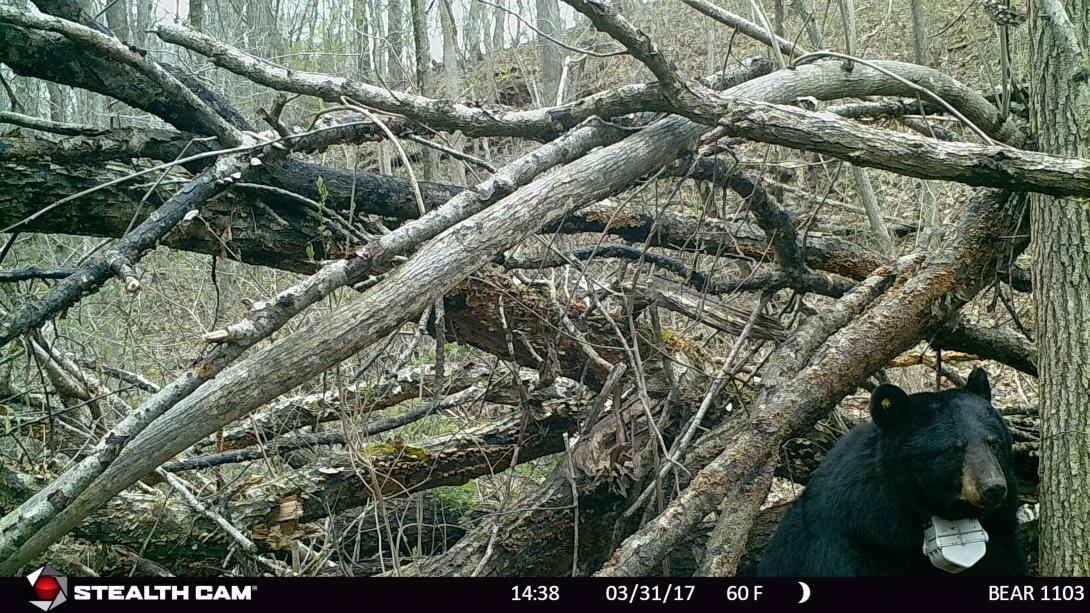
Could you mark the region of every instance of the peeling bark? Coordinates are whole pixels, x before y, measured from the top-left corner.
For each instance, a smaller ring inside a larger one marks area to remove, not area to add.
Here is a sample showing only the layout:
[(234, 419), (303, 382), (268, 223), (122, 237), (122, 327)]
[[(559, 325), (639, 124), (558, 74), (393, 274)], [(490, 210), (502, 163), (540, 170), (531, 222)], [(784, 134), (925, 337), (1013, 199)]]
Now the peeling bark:
[[(867, 300), (864, 285), (845, 296), (838, 305), (841, 320), (823, 312), (805, 325), (794, 339), (780, 347), (768, 365), (781, 369), (766, 373), (752, 416), (741, 429), (732, 423), (703, 437), (721, 452), (695, 476), (691, 484), (662, 513), (627, 539), (597, 575), (602, 576), (632, 576), (647, 573), (735, 486), (778, 449), (789, 434), (811, 426), (844, 395), (896, 355), (916, 343), (921, 331), (951, 316), (981, 288), (982, 271), (1006, 261), (1026, 247), (1023, 240), (1009, 245), (996, 244), (995, 236), (1017, 236), (1012, 230), (1023, 223), (1024, 202), (1005, 193), (980, 196), (962, 218), (957, 239), (947, 250), (921, 263), (910, 263), (899, 273), (885, 268), (875, 279), (883, 291)], [(859, 306), (843, 311), (855, 301)]]

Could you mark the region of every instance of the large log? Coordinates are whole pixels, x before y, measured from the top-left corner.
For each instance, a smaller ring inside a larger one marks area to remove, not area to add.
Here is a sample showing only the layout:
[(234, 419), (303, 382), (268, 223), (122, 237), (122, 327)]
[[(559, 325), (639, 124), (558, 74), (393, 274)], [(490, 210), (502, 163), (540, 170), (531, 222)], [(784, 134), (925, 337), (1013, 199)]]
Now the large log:
[(0, 522), (0, 572), (12, 571), (61, 536), (106, 500), (189, 445), (265, 402), (293, 388), (397, 329), (497, 254), (516, 245), (530, 233), (590, 203), (608, 197), (645, 174), (672, 161), (704, 130), (701, 126), (676, 117), (658, 123), (616, 144), (599, 150), (566, 166), (563, 171), (531, 183), (488, 209), (445, 231), (362, 296), (363, 304), (350, 304), (228, 369), (163, 415), (133, 440), (86, 490), (56, 493), (48, 498), (64, 508), (46, 525), (10, 515)]
[[(130, 488), (90, 516), (72, 532), (72, 536), (99, 545), (119, 546), (161, 565), (169, 567), (177, 574), (216, 575), (222, 573), (221, 566), (232, 544), (205, 516), (197, 515), (179, 497), (148, 488)], [(29, 468), (11, 465), (0, 467), (0, 512), (8, 513), (22, 501), (49, 484), (49, 480)]]
[[(777, 350), (766, 372), (751, 418), (744, 422), (730, 422), (704, 436), (701, 445), (716, 454), (680, 495), (659, 515), (624, 542), (599, 574), (604, 576), (639, 575), (648, 572), (708, 513), (714, 510), (727, 492), (748, 477), (756, 467), (774, 454), (789, 436), (810, 427), (832, 407), (873, 372), (918, 341), (920, 333), (952, 316), (978, 292), (989, 270), (1005, 265), (1025, 248), (1025, 239), (1013, 230), (1024, 224), (1025, 200), (1005, 193), (989, 193), (975, 199), (962, 216), (955, 241), (945, 250), (896, 274), (887, 268), (877, 278), (879, 292), (868, 295), (863, 286), (845, 296), (838, 304), (853, 307), (820, 314)], [(998, 242), (995, 237), (1012, 237)]]
[[(279, 478), (252, 484), (239, 491), (229, 505), (232, 520), (247, 528), (260, 527), (254, 537), (260, 539), (287, 521), (313, 521), (335, 511), (359, 506), (377, 497), (397, 497), (445, 485), (461, 485), (475, 478), (504, 471), (515, 457), (521, 463), (564, 450), (563, 434), (576, 429), (590, 403), (575, 399), (536, 403), (479, 426), (409, 445), (396, 440), (368, 445), (324, 456), (319, 461)], [(278, 508), (290, 510), (278, 515)]]
[(235, 176), (246, 170), (250, 158), (246, 156), (224, 156), (212, 167), (206, 170), (169, 199), (151, 215), (115, 244), (92, 257), (69, 276), (59, 282), (39, 301), (18, 306), (0, 320), (0, 347), (26, 332), (37, 327), (74, 304), (85, 295), (94, 292), (112, 277), (121, 275), (125, 269), (129, 269), (164, 236), (200, 205), (225, 189)]

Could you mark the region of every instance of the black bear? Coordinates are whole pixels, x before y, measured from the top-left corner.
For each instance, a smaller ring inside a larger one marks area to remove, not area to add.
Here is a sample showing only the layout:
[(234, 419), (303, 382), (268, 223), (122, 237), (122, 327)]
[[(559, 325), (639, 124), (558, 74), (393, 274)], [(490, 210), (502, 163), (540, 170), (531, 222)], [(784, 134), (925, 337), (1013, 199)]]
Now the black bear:
[(764, 552), (757, 574), (765, 576), (844, 576), (945, 574), (924, 553), (925, 530), (932, 524), (932, 515), (947, 520), (978, 520), (987, 534), (986, 553), (962, 575), (1025, 575), (1025, 561), (1017, 545), (1017, 490), (1011, 466), (1012, 442), (1008, 428), (991, 403), (990, 384), (984, 369), (974, 368), (964, 388), (909, 395), (895, 385), (882, 384), (873, 392), (869, 406), (873, 423), (860, 424), (836, 444), (813, 475), (805, 491), (791, 507)]

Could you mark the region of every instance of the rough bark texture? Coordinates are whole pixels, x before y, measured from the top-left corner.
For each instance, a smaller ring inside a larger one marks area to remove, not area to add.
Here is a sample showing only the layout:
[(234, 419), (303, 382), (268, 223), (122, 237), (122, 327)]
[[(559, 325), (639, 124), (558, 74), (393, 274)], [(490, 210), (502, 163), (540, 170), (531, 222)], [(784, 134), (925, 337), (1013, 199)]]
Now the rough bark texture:
[[(1090, 438), (1090, 200), (1083, 198), (1064, 199), (1035, 195), (1032, 200), (1034, 258), (1033, 280), (1037, 312), (1042, 428), (1042, 456), (1040, 558), (1043, 575), (1090, 576)], [(1090, 85), (1086, 81), (1084, 58), (1090, 42), (1090, 1), (1069, 0), (1066, 11), (1058, 0), (1039, 0), (1031, 25), (1034, 48), (1032, 95), (1033, 122), (1041, 150), (1064, 155), (1090, 157)]]
[[(252, 264), (272, 267), (295, 272), (313, 272), (317, 265), (307, 257), (307, 245), (313, 245), (316, 258), (340, 256), (339, 251), (325, 252), (314, 219), (302, 214), (301, 210), (272, 214), (258, 202), (241, 196), (228, 193), (202, 205), (200, 219), (178, 225), (160, 244), (171, 248), (226, 257)], [(95, 167), (30, 160), (0, 166), (0, 181), (13, 188), (0, 191), (0, 225), (6, 226), (28, 218), (59, 199), (121, 177), (125, 173), (100, 165)], [(145, 203), (140, 202), (146, 190), (128, 183), (113, 186), (82, 197), (77, 205), (58, 207), (23, 225), (26, 231), (35, 232), (110, 237), (122, 237), (133, 220), (142, 221), (171, 194), (155, 192)], [(229, 237), (225, 243), (219, 239), (223, 236)]]
[[(391, 442), (351, 449), (326, 457), (283, 478), (253, 484), (240, 490), (230, 506), (233, 522), (250, 527), (264, 524), (270, 527), (285, 521), (314, 521), (336, 510), (358, 506), (376, 497), (394, 497), (445, 485), (460, 485), (480, 476), (501, 472), (508, 468), (517, 447), (519, 464), (565, 449), (562, 435), (575, 429), (589, 404), (564, 401), (534, 402), (525, 408), (483, 425), (412, 446)], [(294, 501), (291, 517), (278, 517), (276, 511), (286, 501)]]
[(715, 526), (709, 535), (704, 553), (704, 558), (696, 574), (703, 576), (732, 576), (737, 573), (738, 565), (747, 545), (748, 535), (755, 523), (756, 515), (750, 510), (761, 504), (767, 497), (772, 481), (772, 462), (757, 468), (748, 480), (742, 482), (729, 494), (725, 497), (718, 510), (718, 515)]
[(537, 43), (539, 106), (550, 106), (557, 103), (557, 94), (561, 78), (562, 67), (564, 59), (564, 50), (558, 45), (542, 35), (547, 35), (555, 39), (563, 39), (563, 27), (560, 15), (560, 8), (558, 0), (535, 0), (536, 14), (536, 27), (540, 32)]
[[(980, 289), (983, 271), (999, 265), (1025, 248), (1023, 243), (997, 244), (994, 236), (1010, 236), (1023, 219), (1024, 203), (1005, 194), (990, 194), (978, 199), (962, 216), (959, 239), (946, 251), (895, 275), (887, 269), (873, 279), (880, 294), (869, 298), (861, 286), (841, 299), (831, 315), (823, 313), (803, 327), (795, 337), (780, 347), (768, 366), (776, 368), (765, 374), (752, 416), (740, 431), (731, 422), (706, 436), (722, 452), (694, 477), (693, 482), (658, 516), (626, 540), (598, 574), (602, 576), (636, 576), (650, 571), (735, 485), (743, 481), (793, 432), (809, 427), (864, 378), (917, 341), (920, 332), (952, 315)], [(815, 341), (823, 347), (816, 352)]]
[(583, 206), (613, 194), (645, 174), (674, 160), (704, 129), (681, 118), (665, 120), (614, 145), (599, 150), (565, 167), (566, 172), (533, 182), (492, 207), (447, 230), (364, 295), (371, 306), (349, 305), (334, 312), (328, 320), (320, 321), (237, 364), (220, 374), (214, 385), (205, 385), (156, 421), (164, 427), (151, 426), (134, 439), (93, 484), (70, 501), (62, 491), (54, 498), (63, 509), (50, 523), (24, 542), (24, 534), (10, 540), (0, 572), (20, 567), (31, 556), (52, 543), (110, 497), (197, 440), (375, 342), (416, 315), (500, 251), (509, 249), (546, 223), (555, 222)]
[(956, 181), (970, 185), (992, 187), (1057, 195), (1090, 195), (1090, 163), (1083, 159), (1030, 152), (999, 146), (939, 141), (909, 134), (896, 134), (851, 124), (829, 113), (810, 113), (783, 106), (722, 97), (716, 102), (701, 100), (677, 111), (696, 120), (720, 125), (728, 135), (831, 155), (856, 165), (886, 170), (913, 177)]
[(246, 169), (248, 159), (232, 156), (221, 161), (188, 184), (112, 247), (91, 260), (53, 287), (40, 302), (20, 305), (0, 321), (0, 348), (21, 334), (35, 328), (74, 304), (86, 294), (94, 292), (111, 277), (122, 274), (123, 267), (131, 267), (166, 234), (192, 211), (197, 211), (202, 204), (226, 188), (233, 175), (241, 176), (241, 171)]

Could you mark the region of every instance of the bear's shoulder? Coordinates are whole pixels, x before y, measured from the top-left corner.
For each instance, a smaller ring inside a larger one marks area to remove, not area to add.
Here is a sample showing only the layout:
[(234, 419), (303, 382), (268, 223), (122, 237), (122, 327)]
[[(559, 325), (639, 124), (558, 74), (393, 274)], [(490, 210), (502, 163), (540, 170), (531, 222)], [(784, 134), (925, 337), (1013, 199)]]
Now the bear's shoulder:
[(872, 423), (868, 422), (856, 426), (840, 439), (829, 452), (813, 475), (800, 502), (810, 518), (850, 534), (855, 533), (865, 539), (885, 533), (891, 520), (901, 520), (900, 501), (894, 486), (879, 467), (879, 432)]

